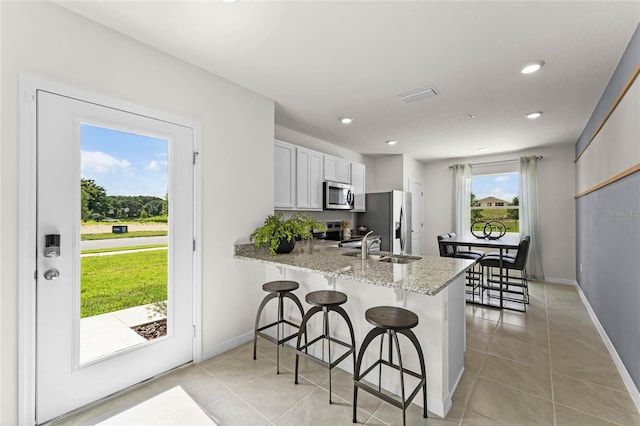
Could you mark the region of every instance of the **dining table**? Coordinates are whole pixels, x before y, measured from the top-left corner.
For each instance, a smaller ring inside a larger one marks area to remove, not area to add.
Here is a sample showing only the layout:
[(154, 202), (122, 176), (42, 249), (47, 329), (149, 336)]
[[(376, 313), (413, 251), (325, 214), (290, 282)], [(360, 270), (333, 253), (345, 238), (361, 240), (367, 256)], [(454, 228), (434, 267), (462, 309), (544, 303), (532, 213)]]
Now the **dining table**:
[[(507, 233), (499, 238), (479, 238), (473, 235), (459, 235), (448, 239), (444, 242), (454, 246), (457, 253), (459, 247), (474, 247), (484, 249), (497, 249), (499, 253), (500, 282), (498, 303), (492, 303), (492, 298), (488, 297), (486, 303), (481, 295), (480, 301), (476, 301), (475, 297), (471, 300), (466, 301), (469, 303), (500, 308), (505, 309), (504, 292), (504, 282), (503, 263), (504, 255), (510, 250), (517, 250), (520, 243), (520, 236), (516, 233)], [(482, 283), (479, 285), (482, 287)]]

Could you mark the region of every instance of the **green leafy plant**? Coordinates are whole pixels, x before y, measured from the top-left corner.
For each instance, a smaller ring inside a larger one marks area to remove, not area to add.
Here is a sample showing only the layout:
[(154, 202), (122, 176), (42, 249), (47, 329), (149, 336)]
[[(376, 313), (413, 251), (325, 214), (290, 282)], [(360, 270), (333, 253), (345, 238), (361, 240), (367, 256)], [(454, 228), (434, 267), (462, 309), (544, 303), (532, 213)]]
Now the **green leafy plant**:
[(283, 214), (279, 212), (276, 214), (268, 215), (265, 220), (263, 226), (256, 228), (250, 236), (251, 241), (255, 241), (255, 247), (261, 247), (268, 246), (271, 254), (275, 256), (276, 252), (281, 240), (285, 240), (289, 243), (293, 238), (305, 240), (313, 238), (313, 229), (324, 231), (327, 227), (318, 221), (313, 217), (307, 214), (297, 213), (290, 218), (285, 220)]

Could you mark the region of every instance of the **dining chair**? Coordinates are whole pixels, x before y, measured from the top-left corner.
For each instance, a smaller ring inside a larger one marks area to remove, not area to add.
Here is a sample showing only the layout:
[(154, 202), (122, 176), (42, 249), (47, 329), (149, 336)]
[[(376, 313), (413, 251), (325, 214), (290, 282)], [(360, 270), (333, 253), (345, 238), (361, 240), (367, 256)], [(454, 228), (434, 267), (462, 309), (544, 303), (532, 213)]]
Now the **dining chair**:
[[(486, 290), (489, 298), (501, 298), (501, 304), (508, 309), (511, 309), (503, 304), (504, 301), (522, 304), (522, 311), (526, 311), (526, 306), (529, 302), (528, 281), (527, 282), (526, 265), (530, 243), (530, 236), (526, 236), (521, 239), (515, 256), (509, 255), (503, 255), (502, 260), (502, 276), (500, 270), (501, 262), (500, 253), (492, 253), (485, 256), (480, 260), (480, 264), (483, 269), (487, 267), (486, 282), (483, 286), (482, 293)], [(510, 271), (519, 271), (519, 275), (510, 275)], [(494, 273), (497, 267), (498, 273)]]
[[(481, 251), (470, 250), (470, 246), (467, 250), (459, 250), (456, 244), (447, 243), (448, 240), (456, 237), (456, 232), (449, 232), (451, 233), (438, 235), (437, 238), (441, 257), (450, 257), (475, 260), (476, 262), (483, 258), (485, 253)], [(466, 300), (473, 302), (482, 302), (481, 286), (483, 281), (483, 268), (477, 263), (467, 270), (466, 277), (466, 294), (470, 296)]]

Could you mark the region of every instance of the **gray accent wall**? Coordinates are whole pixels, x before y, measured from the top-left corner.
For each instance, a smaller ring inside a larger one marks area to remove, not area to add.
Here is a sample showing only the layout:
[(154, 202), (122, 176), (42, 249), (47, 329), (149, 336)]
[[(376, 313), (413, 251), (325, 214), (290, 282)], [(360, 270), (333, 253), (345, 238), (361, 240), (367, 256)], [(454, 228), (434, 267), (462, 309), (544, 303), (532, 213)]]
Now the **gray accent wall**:
[(577, 252), (578, 265), (577, 272), (577, 281), (619, 355), (636, 386), (640, 389), (640, 173), (636, 173), (576, 200)]
[[(640, 388), (640, 172), (637, 168), (640, 157), (640, 127), (634, 124), (639, 118), (633, 113), (629, 113), (638, 101), (638, 91), (629, 89), (623, 100), (613, 112), (602, 128), (609, 130), (606, 138), (596, 138), (589, 146), (589, 140), (594, 131), (603, 121), (607, 114), (640, 63), (640, 26), (638, 26), (619, 64), (576, 145), (576, 173), (593, 177), (597, 171), (605, 170), (612, 180), (617, 174), (629, 174), (611, 183), (604, 181), (590, 188), (581, 188), (578, 192), (593, 190), (576, 199), (576, 277), (579, 285), (623, 363), (636, 388)], [(594, 156), (587, 153), (599, 143), (598, 151), (608, 155)], [(623, 147), (626, 154), (622, 154), (615, 149), (605, 149), (614, 146)], [(636, 78), (632, 86), (640, 85), (640, 78)]]

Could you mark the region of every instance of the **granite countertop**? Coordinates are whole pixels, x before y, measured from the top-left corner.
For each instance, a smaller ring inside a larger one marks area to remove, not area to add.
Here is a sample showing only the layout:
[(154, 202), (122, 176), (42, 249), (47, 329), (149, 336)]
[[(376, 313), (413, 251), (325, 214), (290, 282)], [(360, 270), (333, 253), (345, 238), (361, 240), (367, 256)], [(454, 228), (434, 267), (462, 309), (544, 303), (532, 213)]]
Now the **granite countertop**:
[[(360, 260), (360, 249), (340, 248), (333, 244), (319, 240), (312, 241), (298, 241), (292, 253), (272, 256), (267, 249), (257, 248), (251, 243), (235, 245), (235, 258), (279, 266), (297, 270), (318, 273), (325, 276), (359, 281), (371, 284), (428, 295), (435, 295), (468, 269), (475, 262), (471, 260), (443, 257), (423, 256), (410, 263), (404, 264), (397, 264), (382, 262), (374, 260)], [(384, 252), (371, 252), (371, 254), (392, 255)], [(346, 253), (356, 253), (357, 256), (343, 255)]]

